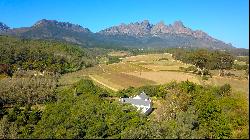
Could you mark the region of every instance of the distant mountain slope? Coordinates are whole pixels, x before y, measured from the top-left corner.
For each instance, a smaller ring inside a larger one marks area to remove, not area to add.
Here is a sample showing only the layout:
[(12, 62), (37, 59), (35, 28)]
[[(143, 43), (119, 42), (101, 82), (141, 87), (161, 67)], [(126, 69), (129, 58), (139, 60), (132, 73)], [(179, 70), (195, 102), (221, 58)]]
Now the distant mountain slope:
[(187, 27), (185, 27), (181, 21), (177, 21), (169, 25), (165, 25), (162, 21), (154, 25), (145, 20), (141, 22), (137, 22), (128, 24), (122, 24), (118, 26), (114, 26), (100, 31), (96, 33), (91, 32), (88, 28), (83, 28), (82, 26), (65, 22), (59, 22), (55, 20), (48, 20), (44, 19), (37, 22), (31, 27), (26, 27), (10, 29), (9, 27), (4, 24), (0, 23), (1, 34), (22, 37), (22, 38), (43, 39), (50, 39), (61, 40), (78, 44), (86, 46), (97, 46), (101, 44), (105, 44), (106, 46), (117, 45), (125, 47), (174, 47), (197, 48), (227, 49), (235, 48), (231, 44), (227, 44), (210, 36), (206, 33), (200, 30), (193, 30)]
[(78, 44), (85, 45), (91, 40), (91, 34), (94, 34), (87, 28), (83, 28), (82, 26), (73, 24), (66, 22), (59, 22), (55, 20), (50, 20), (42, 19), (34, 24), (33, 26), (29, 27), (16, 28), (9, 30), (3, 34), (8, 35), (17, 36), (19, 37), (35, 39), (51, 39), (62, 40)]
[[(122, 24), (118, 26), (114, 26), (100, 31), (99, 34), (109, 37), (110, 41), (112, 39), (117, 41), (118, 38), (115, 38), (115, 36), (128, 36), (133, 37), (137, 39), (141, 45), (139, 46), (156, 47), (195, 47), (208, 48), (219, 49), (230, 48), (234, 47), (230, 44), (227, 44), (219, 40), (213, 38), (206, 33), (200, 30), (193, 31), (193, 30), (187, 27), (185, 27), (181, 21), (177, 21), (172, 24), (174, 25), (165, 25), (163, 21), (160, 22), (155, 25), (151, 24), (150, 24), (148, 20), (143, 20), (145, 21), (127, 24)], [(123, 37), (118, 37), (121, 38)]]
[(9, 30), (10, 27), (9, 27), (5, 24), (1, 22), (0, 23), (0, 32), (3, 32)]

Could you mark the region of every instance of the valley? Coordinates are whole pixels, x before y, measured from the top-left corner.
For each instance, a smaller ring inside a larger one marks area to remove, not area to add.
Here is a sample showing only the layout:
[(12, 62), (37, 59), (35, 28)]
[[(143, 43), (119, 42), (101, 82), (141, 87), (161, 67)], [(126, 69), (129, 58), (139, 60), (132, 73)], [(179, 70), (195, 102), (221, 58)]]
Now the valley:
[(161, 139), (249, 139), (249, 0), (232, 1), (224, 0), (215, 1), (209, 0), (196, 1), (188, 0), (65, 0), (58, 1), (54, 0), (0, 0), (1, 15), (0, 20), (0, 139)]
[[(232, 77), (222, 77), (218, 76), (218, 70), (212, 70), (212, 78), (208, 78), (208, 80), (202, 80), (201, 76), (189, 72), (185, 72), (179, 67), (186, 68), (193, 65), (187, 64), (173, 58), (171, 54), (167, 53), (161, 54), (153, 54), (124, 57), (121, 62), (107, 65), (103, 64), (68, 74), (65, 74), (60, 81), (64, 82), (67, 81), (71, 81), (71, 79), (76, 79), (80, 80), (82, 76), (83, 77), (88, 76), (92, 79), (98, 83), (100, 83), (106, 87), (115, 91), (121, 90), (130, 87), (137, 87), (149, 85), (165, 84), (170, 82), (175, 81), (179, 82), (188, 80), (197, 84), (221, 86), (225, 84), (230, 84), (234, 90), (243, 92), (249, 94), (248, 81), (244, 75), (244, 71), (240, 70), (234, 71), (229, 71), (232, 73), (238, 75), (242, 77), (241, 79)], [(77, 80), (73, 81), (76, 82)]]
[[(247, 138), (248, 104), (249, 92), (248, 81), (248, 56), (236, 56), (231, 53), (215, 50), (197, 49), (193, 50), (180, 48), (160, 49), (117, 48), (115, 49), (103, 47), (87, 48), (74, 44), (58, 41), (36, 40), (25, 39), (6, 36), (0, 36), (0, 51), (4, 53), (0, 57), (0, 90), (0, 138), (117, 138), (136, 138), (138, 134), (140, 138), (168, 138), (179, 137), (176, 132), (183, 134), (182, 138), (190, 138), (192, 134), (196, 138), (215, 138)], [(152, 102), (152, 112), (146, 115), (138, 111), (134, 106), (127, 104), (122, 104), (119, 99), (138, 95), (144, 91)], [(193, 130), (190, 126), (194, 126), (194, 122), (199, 122), (200, 128)], [(189, 131), (187, 135), (180, 130)], [(213, 130), (207, 131), (212, 126)], [(181, 127), (176, 129), (175, 125)], [(143, 132), (148, 134), (142, 136)], [(226, 133), (221, 135), (221, 131)], [(159, 133), (155, 137), (154, 133)]]
[[(100, 28), (94, 32), (84, 26), (56, 20), (41, 19), (26, 27), (13, 28), (1, 22), (0, 23), (0, 139), (143, 139), (249, 139), (249, 49), (236, 47), (230, 43), (224, 42), (211, 36), (202, 30), (189, 28), (180, 20), (174, 21), (170, 24), (166, 24), (162, 21), (149, 22), (149, 20), (144, 20), (137, 22), (114, 24)], [(98, 26), (105, 22), (97, 21)]]

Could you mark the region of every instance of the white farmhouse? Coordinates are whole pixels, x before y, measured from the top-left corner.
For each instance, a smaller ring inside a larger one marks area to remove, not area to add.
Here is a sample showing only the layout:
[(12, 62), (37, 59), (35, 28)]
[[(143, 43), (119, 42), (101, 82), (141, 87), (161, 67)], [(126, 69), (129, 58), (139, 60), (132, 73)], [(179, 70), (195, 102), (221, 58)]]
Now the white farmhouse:
[(138, 108), (137, 110), (141, 110), (143, 114), (144, 113), (145, 115), (149, 115), (147, 114), (151, 113), (152, 109), (152, 103), (148, 96), (143, 92), (141, 94), (131, 98), (120, 98), (120, 101), (123, 103), (129, 103)]

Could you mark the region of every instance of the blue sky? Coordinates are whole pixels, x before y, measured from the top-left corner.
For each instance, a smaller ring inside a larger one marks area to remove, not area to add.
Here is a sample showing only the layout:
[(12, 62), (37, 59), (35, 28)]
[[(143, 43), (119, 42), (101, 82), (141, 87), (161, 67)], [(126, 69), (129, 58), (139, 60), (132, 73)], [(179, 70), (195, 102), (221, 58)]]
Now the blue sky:
[(181, 20), (185, 26), (195, 30), (200, 29), (206, 32), (210, 35), (227, 43), (232, 43), (235, 47), (242, 48), (249, 48), (249, 0), (0, 0), (0, 21), (13, 28), (29, 26), (33, 25), (37, 21), (41, 19), (51, 19), (70, 22), (89, 28), (91, 31), (95, 32), (108, 27), (122, 23), (127, 23), (141, 21), (147, 18), (151, 23), (155, 24), (160, 21), (163, 21), (167, 24), (171, 24), (177, 20)]

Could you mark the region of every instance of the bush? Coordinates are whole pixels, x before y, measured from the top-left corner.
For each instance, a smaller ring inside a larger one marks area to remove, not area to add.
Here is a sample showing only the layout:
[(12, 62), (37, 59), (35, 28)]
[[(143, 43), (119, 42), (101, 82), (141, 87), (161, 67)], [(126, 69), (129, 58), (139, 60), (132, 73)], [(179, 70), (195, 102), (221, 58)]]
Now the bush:
[(231, 92), (231, 88), (230, 84), (224, 84), (224, 85), (220, 87), (219, 92), (220, 95), (222, 96), (227, 95)]
[(118, 56), (108, 56), (108, 64), (117, 63), (121, 61), (120, 57)]
[(234, 64), (233, 67), (233, 69), (240, 70), (247, 70), (248, 69), (248, 65), (244, 65)]

